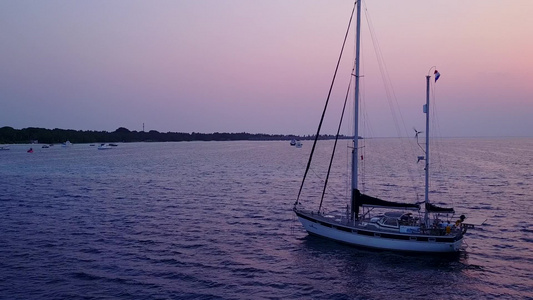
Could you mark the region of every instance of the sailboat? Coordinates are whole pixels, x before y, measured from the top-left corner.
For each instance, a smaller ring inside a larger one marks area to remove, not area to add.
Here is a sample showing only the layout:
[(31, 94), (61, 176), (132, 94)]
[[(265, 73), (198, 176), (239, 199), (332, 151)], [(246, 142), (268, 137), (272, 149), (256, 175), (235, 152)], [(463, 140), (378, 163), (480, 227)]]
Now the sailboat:
[[(361, 11), (361, 0), (356, 2), (356, 39), (354, 77), (354, 130), (351, 160), (351, 199), (342, 205), (346, 204), (346, 213), (339, 216), (328, 215), (321, 210), (322, 200), (318, 210), (306, 209), (300, 198), (305, 179), (305, 175), (300, 187), (300, 191), (293, 207), (293, 211), (305, 229), (309, 234), (329, 239), (350, 245), (376, 249), (395, 251), (425, 253), (436, 253), (459, 252), (463, 246), (463, 240), (468, 228), (472, 228), (474, 224), (469, 224), (463, 214), (454, 222), (456, 218), (454, 209), (436, 206), (429, 201), (429, 173), (430, 163), (429, 120), (430, 80), (432, 76), (439, 77), (438, 72), (426, 75), (426, 103), (423, 108), (426, 118), (425, 156), (419, 156), (417, 160), (425, 162), (425, 196), (423, 202), (414, 201), (410, 203), (384, 200), (379, 198), (361, 193), (358, 187), (359, 134), (358, 130), (359, 116), (359, 71)], [(305, 174), (307, 174), (317, 139), (315, 140)], [(374, 209), (379, 210), (379, 214), (373, 215)]]

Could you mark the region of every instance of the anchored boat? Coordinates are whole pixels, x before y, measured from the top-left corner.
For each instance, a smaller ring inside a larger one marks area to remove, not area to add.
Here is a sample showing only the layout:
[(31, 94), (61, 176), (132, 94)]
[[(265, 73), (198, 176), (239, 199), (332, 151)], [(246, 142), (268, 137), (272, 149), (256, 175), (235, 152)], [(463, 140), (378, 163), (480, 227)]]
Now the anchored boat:
[[(456, 252), (461, 249), (467, 229), (473, 227), (474, 223), (468, 223), (464, 215), (457, 217), (453, 208), (439, 207), (429, 201), (429, 186), (430, 152), (429, 130), (430, 80), (433, 76), (436, 82), (440, 75), (438, 71), (432, 67), (426, 77), (426, 102), (422, 109), (426, 115), (426, 124), (425, 155), (418, 157), (418, 162), (423, 161), (425, 165), (425, 192), (424, 201), (414, 201), (410, 203), (405, 203), (398, 201), (389, 201), (361, 193), (358, 187), (359, 137), (359, 79), (361, 24), (361, 1), (357, 1), (355, 5), (356, 17), (356, 33), (355, 64), (353, 76), (354, 102), (354, 131), (351, 158), (351, 195), (344, 215), (337, 216), (325, 214), (322, 208), (324, 191), (318, 209), (305, 208), (301, 196), (306, 176), (308, 173), (326, 109), (324, 109), (298, 196), (293, 208), (294, 212), (308, 233), (314, 235), (356, 246), (396, 251), (435, 253)], [(374, 209), (382, 211), (373, 216)], [(417, 139), (420, 132), (416, 132)], [(326, 178), (325, 185), (329, 182)], [(337, 144), (336, 139), (334, 149)]]

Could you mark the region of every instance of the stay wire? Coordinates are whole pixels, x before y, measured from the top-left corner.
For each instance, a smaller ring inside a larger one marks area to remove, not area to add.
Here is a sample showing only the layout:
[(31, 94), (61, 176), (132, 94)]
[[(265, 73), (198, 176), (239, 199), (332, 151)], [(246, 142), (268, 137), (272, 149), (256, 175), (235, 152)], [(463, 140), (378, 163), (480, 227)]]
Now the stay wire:
[[(408, 136), (403, 116), (399, 107), (398, 101), (390, 78), (388, 75), (388, 71), (383, 56), (379, 42), (370, 16), (365, 5), (365, 15), (369, 27), (371, 38), (374, 48), (384, 88), (388, 102), (389, 108), (391, 112), (393, 122), (395, 126), (398, 137), (402, 136), (400, 121), (403, 126), (403, 135)], [(418, 198), (418, 192), (416, 187), (414, 184), (415, 180), (412, 168), (407, 165), (407, 172), (413, 185), (413, 189), (416, 197)], [(410, 139), (407, 139), (413, 153), (416, 147)], [(400, 143), (405, 153), (410, 152), (405, 149), (404, 143)], [(398, 112), (398, 116), (395, 112), (396, 109)]]
[(304, 185), (307, 174), (309, 170), (314, 152), (318, 139), (322, 125), (327, 109), (331, 94), (339, 67), (342, 57), (345, 46), (347, 40), (356, 6), (357, 1), (356, 1), (350, 17), (349, 22), (343, 43), (341, 49), (338, 61), (335, 70), (326, 101), (318, 127), (313, 144), (307, 165), (301, 185), (299, 191), (295, 204), (295, 205), (299, 203), (299, 199)]
[(318, 213), (321, 209), (328, 182), (333, 161), (335, 154), (336, 149), (341, 128), (345, 112), (347, 102), (350, 91), (351, 85), (351, 79), (346, 93), (346, 94), (342, 111), (338, 127), (334, 144), (330, 160), (326, 177), (321, 197)]

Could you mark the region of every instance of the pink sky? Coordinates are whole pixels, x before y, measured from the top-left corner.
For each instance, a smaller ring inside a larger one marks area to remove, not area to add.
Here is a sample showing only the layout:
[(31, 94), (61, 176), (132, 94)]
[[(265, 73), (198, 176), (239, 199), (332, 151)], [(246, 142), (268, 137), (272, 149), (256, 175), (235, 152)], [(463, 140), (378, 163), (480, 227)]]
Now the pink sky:
[[(118, 126), (140, 131), (144, 122), (147, 130), (190, 132), (234, 132), (300, 134), (315, 133), (353, 4), (353, 1), (283, 0), (259, 1), (242, 0), (152, 1), (22, 1), (0, 1), (0, 54), (0, 125), (17, 128), (34, 127), (114, 131)], [(364, 4), (372, 21), (404, 121), (405, 128), (423, 127), (424, 117), (421, 110), (425, 94), (425, 74), (435, 65), (442, 75), (435, 88), (440, 132), (441, 136), (533, 136), (533, 0), (425, 1), (367, 0)], [(394, 136), (397, 132), (392, 124), (380, 74), (376, 69), (374, 50), (368, 37), (367, 20), (363, 19), (364, 77), (365, 105), (374, 136)], [(346, 87), (343, 83), (331, 100), (339, 103)], [(353, 50), (347, 50), (345, 70), (349, 71)], [(324, 133), (334, 133), (335, 124), (329, 121)], [(349, 73), (339, 75), (342, 83), (349, 77)], [(341, 104), (332, 104), (331, 110), (337, 112)]]

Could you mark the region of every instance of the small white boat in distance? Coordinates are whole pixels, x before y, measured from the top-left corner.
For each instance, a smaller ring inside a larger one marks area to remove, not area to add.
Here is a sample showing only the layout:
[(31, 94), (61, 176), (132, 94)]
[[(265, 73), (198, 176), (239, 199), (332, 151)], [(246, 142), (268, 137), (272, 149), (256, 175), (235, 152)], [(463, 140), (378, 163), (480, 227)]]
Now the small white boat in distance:
[(98, 150), (105, 150), (112, 149), (112, 147), (108, 144), (103, 143), (103, 145), (102, 143), (99, 147), (98, 145)]

